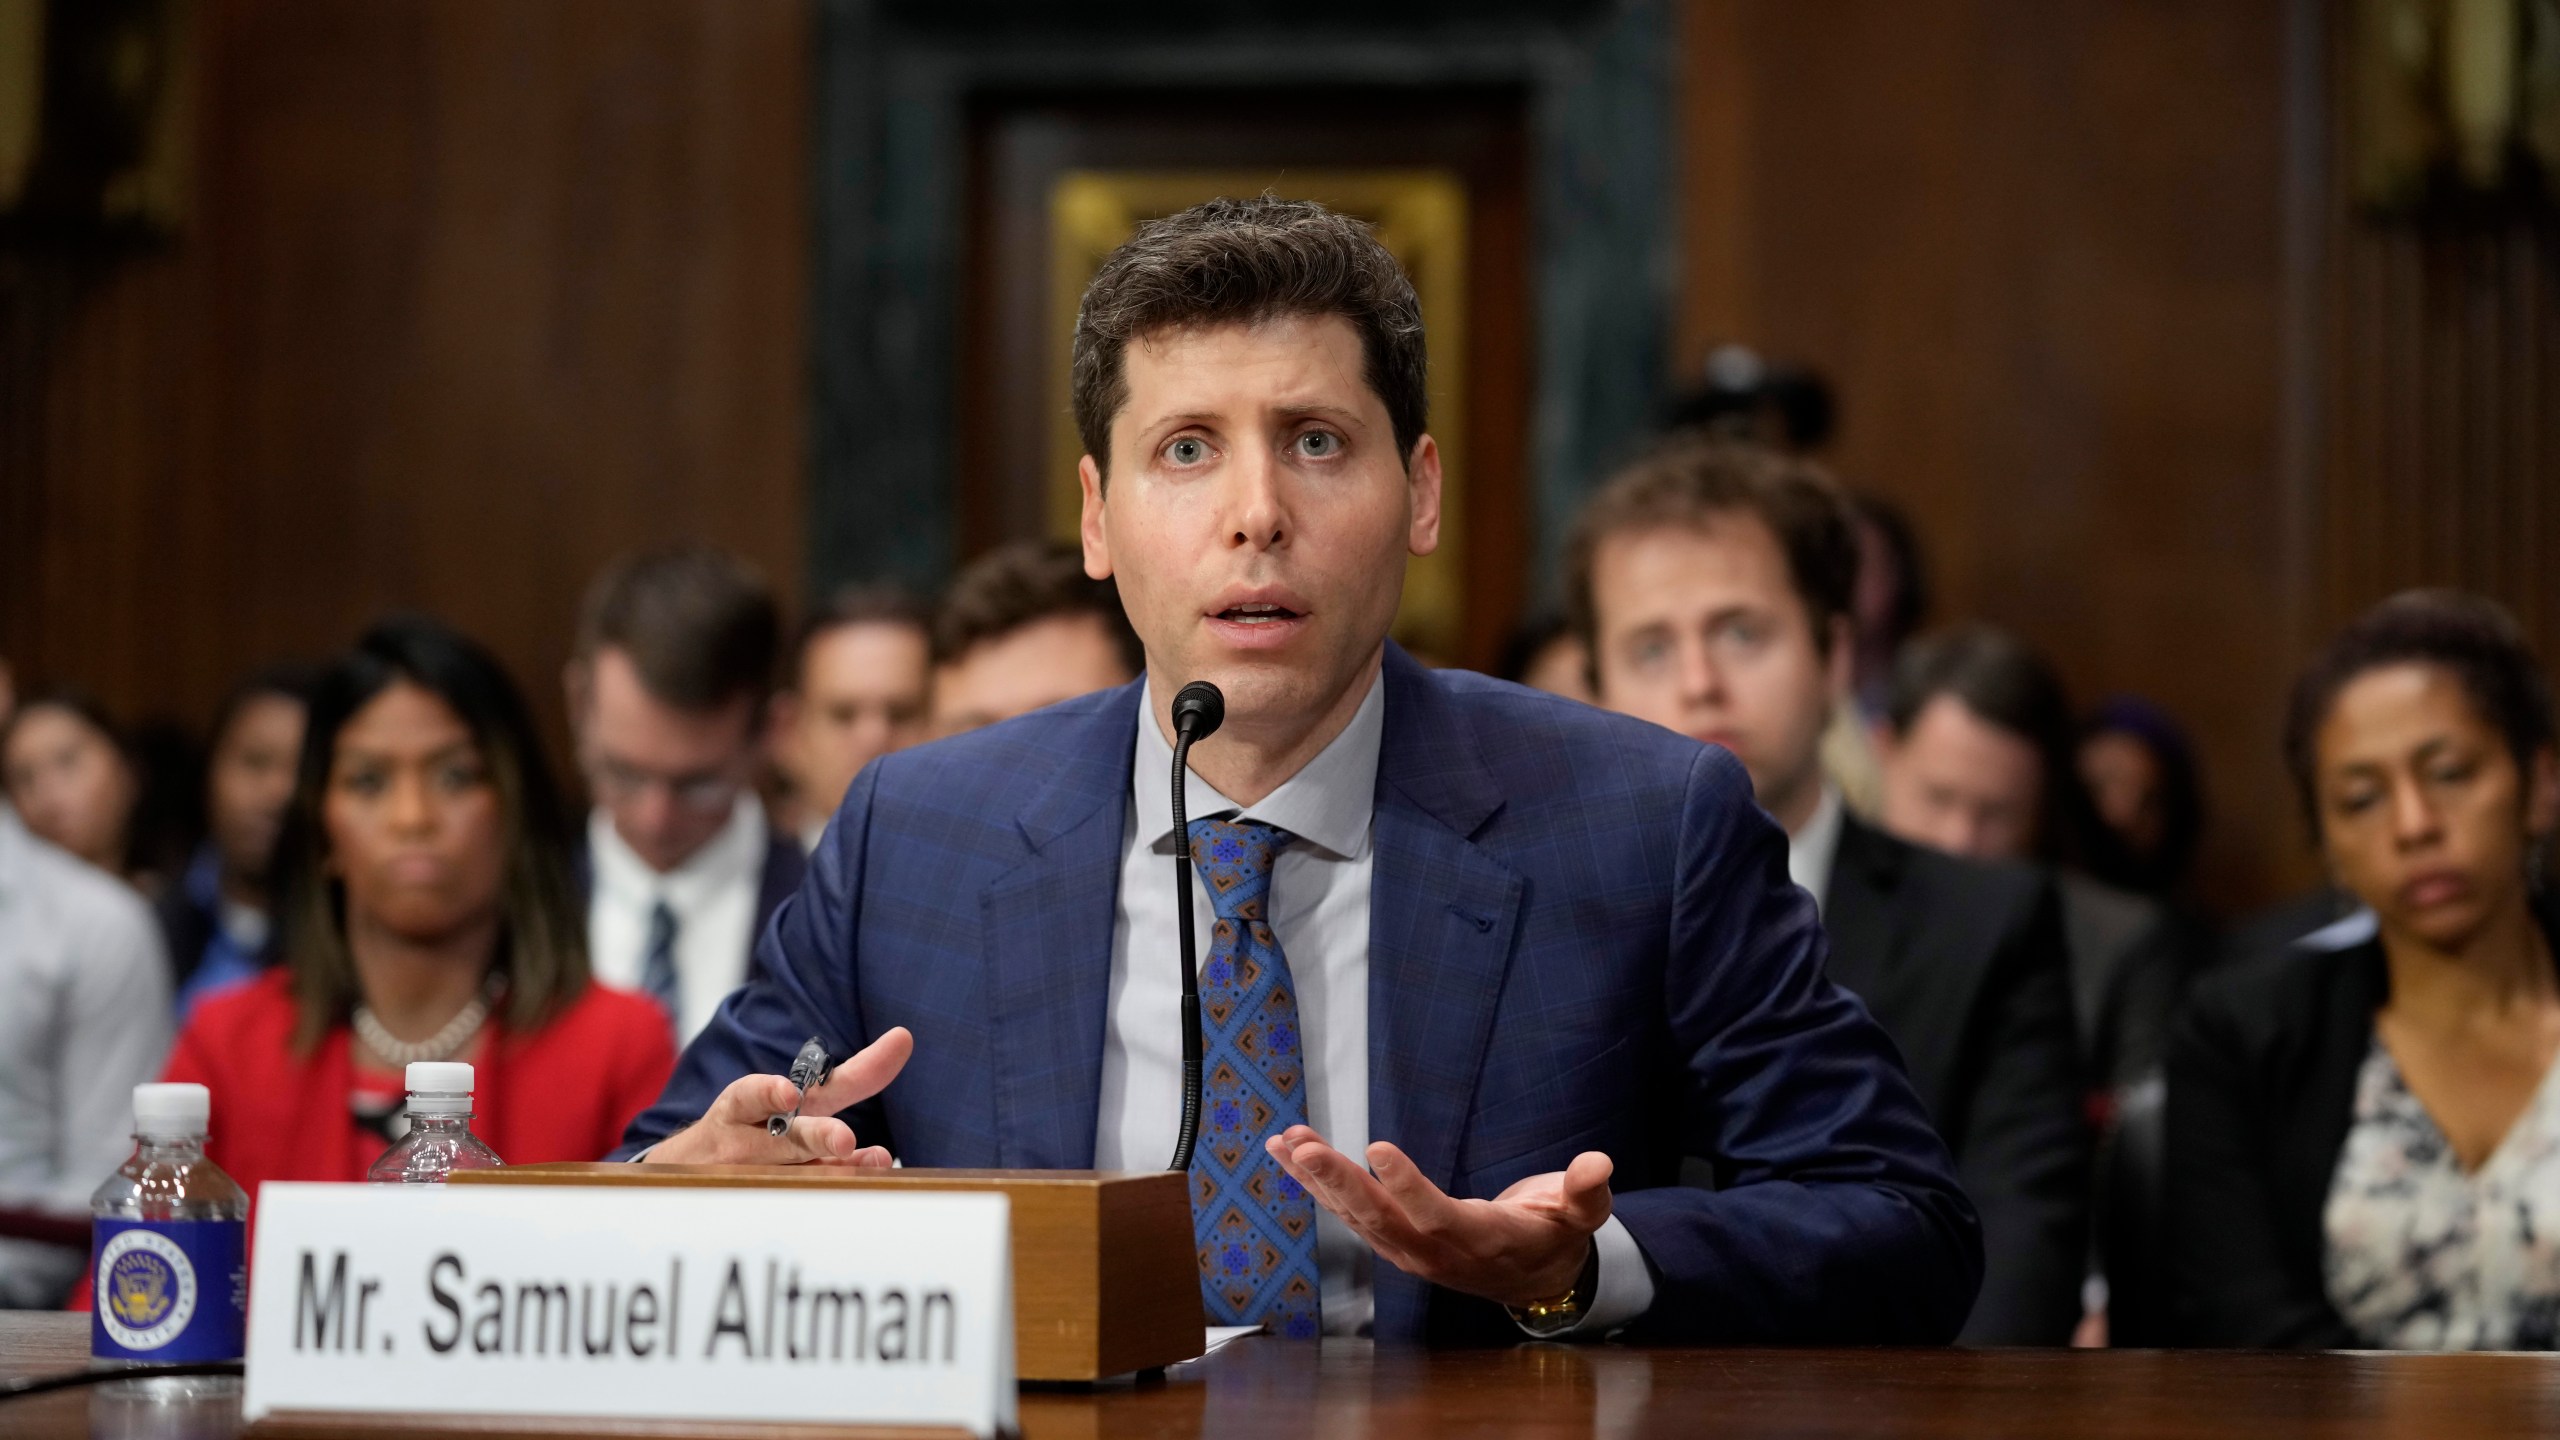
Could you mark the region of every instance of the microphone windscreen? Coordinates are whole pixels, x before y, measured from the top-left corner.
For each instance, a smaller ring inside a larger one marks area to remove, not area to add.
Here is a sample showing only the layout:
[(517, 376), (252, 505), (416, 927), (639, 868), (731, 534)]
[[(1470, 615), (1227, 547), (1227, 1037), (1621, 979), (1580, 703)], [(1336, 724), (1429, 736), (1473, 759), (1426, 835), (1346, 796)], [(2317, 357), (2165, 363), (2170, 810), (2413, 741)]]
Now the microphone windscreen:
[(1214, 733), (1223, 722), (1224, 705), (1222, 692), (1212, 682), (1198, 679), (1182, 687), (1173, 700), (1171, 708), (1172, 723), (1177, 736), (1186, 736), (1195, 742)]

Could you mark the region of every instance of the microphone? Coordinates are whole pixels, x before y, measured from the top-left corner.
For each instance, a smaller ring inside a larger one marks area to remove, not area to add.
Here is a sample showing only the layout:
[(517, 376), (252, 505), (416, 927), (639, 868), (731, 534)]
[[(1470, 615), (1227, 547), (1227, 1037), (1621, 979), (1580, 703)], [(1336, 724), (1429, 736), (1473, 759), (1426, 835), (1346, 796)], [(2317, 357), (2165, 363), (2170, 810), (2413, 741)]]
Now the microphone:
[(1222, 691), (1204, 679), (1187, 684), (1177, 693), (1170, 707), (1175, 736), (1170, 793), (1177, 845), (1175, 867), (1181, 970), (1181, 1012), (1183, 1031), (1183, 1096), (1177, 1148), (1169, 1170), (1188, 1172), (1196, 1143), (1202, 1099), (1203, 1041), (1200, 1020), (1191, 855), (1187, 819), (1187, 757), (1191, 744), (1212, 734), (1222, 725), (1224, 708)]

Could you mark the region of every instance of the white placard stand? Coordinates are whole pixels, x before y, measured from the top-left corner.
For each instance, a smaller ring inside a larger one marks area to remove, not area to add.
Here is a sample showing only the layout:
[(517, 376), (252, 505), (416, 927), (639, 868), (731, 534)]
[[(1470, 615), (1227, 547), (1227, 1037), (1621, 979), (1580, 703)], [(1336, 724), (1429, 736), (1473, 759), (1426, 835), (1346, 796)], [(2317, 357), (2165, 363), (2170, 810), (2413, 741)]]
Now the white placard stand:
[(1008, 1201), (1002, 1194), (715, 1190), (676, 1188), (404, 1187), (272, 1183), (260, 1194), (254, 1246), (244, 1416), (252, 1422), (301, 1414), (571, 1418), (660, 1422), (946, 1425), (989, 1437), (1015, 1429), (1015, 1358)]

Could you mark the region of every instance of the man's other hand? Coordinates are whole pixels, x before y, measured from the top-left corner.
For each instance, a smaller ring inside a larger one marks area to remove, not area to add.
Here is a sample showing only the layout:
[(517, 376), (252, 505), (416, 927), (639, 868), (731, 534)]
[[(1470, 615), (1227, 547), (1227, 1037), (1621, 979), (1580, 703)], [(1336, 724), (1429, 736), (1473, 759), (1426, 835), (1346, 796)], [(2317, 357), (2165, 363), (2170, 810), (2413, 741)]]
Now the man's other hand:
[(1388, 1263), (1430, 1283), (1518, 1307), (1555, 1299), (1573, 1290), (1591, 1251), (1592, 1237), (1611, 1214), (1611, 1158), (1596, 1150), (1577, 1155), (1566, 1170), (1525, 1177), (1493, 1200), (1453, 1199), (1438, 1188), (1394, 1145), (1380, 1141), (1367, 1147), (1368, 1170), (1335, 1149), (1309, 1126), (1294, 1126), (1265, 1142), (1267, 1151), (1316, 1201), (1345, 1222)]
[[(805, 1101), (786, 1076), (765, 1074), (743, 1076), (725, 1088), (700, 1120), (660, 1142), (643, 1157), (646, 1162), (710, 1164), (788, 1164), (811, 1163), (886, 1168), (893, 1160), (882, 1146), (864, 1147), (837, 1113), (879, 1093), (896, 1077), (914, 1050), (912, 1035), (903, 1027), (894, 1027), (834, 1069), (826, 1081), (808, 1091)], [(768, 1133), (768, 1118), (801, 1110), (781, 1136)]]

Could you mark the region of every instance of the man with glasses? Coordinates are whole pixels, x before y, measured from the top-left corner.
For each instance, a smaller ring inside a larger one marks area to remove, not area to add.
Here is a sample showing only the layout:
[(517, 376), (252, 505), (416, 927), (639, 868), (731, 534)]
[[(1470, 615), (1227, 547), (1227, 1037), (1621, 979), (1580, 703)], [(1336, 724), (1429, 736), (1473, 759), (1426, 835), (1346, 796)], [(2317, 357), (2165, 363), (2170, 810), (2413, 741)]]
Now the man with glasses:
[(590, 588), (565, 678), (580, 760), (594, 798), (580, 873), (589, 888), (589, 950), (599, 980), (652, 995), (666, 1010), (681, 1046), (746, 977), (752, 946), (775, 907), (798, 886), (805, 867), (799, 844), (773, 826), (753, 788), (779, 644), (778, 607), (759, 576), (740, 560), (705, 546), (684, 545), (624, 557)]

